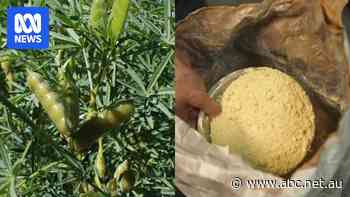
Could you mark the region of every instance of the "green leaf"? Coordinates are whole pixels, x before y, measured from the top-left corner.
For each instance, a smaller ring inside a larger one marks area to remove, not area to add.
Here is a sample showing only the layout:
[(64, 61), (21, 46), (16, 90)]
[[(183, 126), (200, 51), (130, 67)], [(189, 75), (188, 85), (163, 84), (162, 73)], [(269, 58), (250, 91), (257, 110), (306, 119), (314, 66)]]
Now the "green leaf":
[(17, 159), (13, 166), (12, 165), (11, 170), (13, 175), (18, 175), (16, 174), (20, 171), (19, 170), (18, 168), (19, 168), (22, 163), (23, 165), (26, 156), (28, 152), (30, 147), (31, 147), (32, 141), (29, 141), (27, 144), (27, 145), (23, 153), (22, 152), (22, 157)]
[(10, 177), (5, 177), (4, 179), (0, 181), (0, 194), (6, 193), (9, 189), (10, 185), (11, 182)]
[(42, 167), (28, 177), (32, 179), (35, 178), (37, 175), (38, 177), (41, 172), (45, 172), (49, 170), (49, 169), (54, 167), (62, 163), (59, 161), (55, 162), (53, 162), (46, 165)]
[(80, 36), (73, 30), (75, 29), (69, 28), (66, 29), (67, 32), (71, 37), (74, 41), (80, 45)]
[(83, 165), (70, 153), (63, 149), (59, 147), (55, 147), (55, 149), (63, 158), (66, 162), (64, 163), (66, 163), (77, 170), (83, 175), (85, 171)]
[(0, 141), (0, 156), (1, 161), (3, 161), (5, 165), (4, 168), (5, 166), (8, 170), (12, 165), (9, 155), (6, 153), (8, 152), (5, 146), (5, 145), (1, 139)]
[(130, 67), (128, 67), (126, 71), (127, 71), (127, 72), (131, 78), (131, 79), (135, 81), (143, 95), (147, 96), (148, 94), (147, 92), (143, 81), (137, 73)]
[(170, 51), (164, 60), (164, 61), (161, 65), (160, 64), (157, 68), (152, 77), (151, 82), (148, 87), (147, 90), (147, 92), (151, 92), (153, 88), (157, 82), (162, 73), (166, 67), (166, 66), (170, 65), (168, 63), (170, 62), (173, 57), (174, 51)]
[(156, 105), (169, 119), (173, 119), (174, 118), (173, 113), (171, 113), (167, 107), (161, 102)]
[(165, 87), (161, 88), (158, 90), (156, 94), (159, 95), (167, 95), (174, 96), (175, 94), (174, 88), (170, 87)]
[(52, 32), (51, 30), (50, 35), (50, 37), (56, 39), (63, 41), (70, 42), (68, 43), (79, 45), (81, 44), (72, 38), (64, 35), (60, 33)]

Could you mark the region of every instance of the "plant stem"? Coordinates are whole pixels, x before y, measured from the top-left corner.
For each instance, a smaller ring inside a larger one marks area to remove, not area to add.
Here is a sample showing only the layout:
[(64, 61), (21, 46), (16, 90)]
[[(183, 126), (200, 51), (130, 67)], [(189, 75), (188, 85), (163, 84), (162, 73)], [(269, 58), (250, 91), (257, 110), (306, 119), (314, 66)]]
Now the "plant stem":
[(32, 128), (35, 128), (35, 124), (32, 121), (27, 115), (26, 113), (25, 113), (21, 110), (12, 104), (6, 97), (3, 91), (3, 90), (0, 89), (0, 103), (1, 103), (7, 107), (10, 111), (14, 113), (25, 122), (29, 124)]

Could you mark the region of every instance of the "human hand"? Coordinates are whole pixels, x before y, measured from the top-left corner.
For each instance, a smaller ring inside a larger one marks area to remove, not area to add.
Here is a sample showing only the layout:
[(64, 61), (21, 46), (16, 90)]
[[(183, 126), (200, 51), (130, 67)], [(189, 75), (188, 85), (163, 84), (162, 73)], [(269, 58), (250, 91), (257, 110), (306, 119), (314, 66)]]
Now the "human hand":
[(196, 71), (192, 68), (190, 64), (182, 54), (177, 50), (175, 63), (176, 65), (176, 74), (175, 78), (176, 84), (176, 103), (175, 110), (177, 115), (193, 127), (196, 128), (196, 124), (198, 116), (200, 110), (204, 111), (210, 118), (212, 118), (217, 115), (221, 112), (220, 106), (216, 102), (210, 98), (208, 94), (203, 80)]

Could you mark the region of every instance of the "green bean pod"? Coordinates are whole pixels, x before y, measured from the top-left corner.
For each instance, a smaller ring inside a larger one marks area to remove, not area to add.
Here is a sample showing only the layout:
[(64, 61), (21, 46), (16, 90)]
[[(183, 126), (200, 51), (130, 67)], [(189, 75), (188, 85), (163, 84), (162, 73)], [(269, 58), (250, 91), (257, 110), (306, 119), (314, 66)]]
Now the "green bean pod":
[(106, 196), (98, 192), (96, 192), (90, 191), (92, 192), (83, 193), (85, 194), (80, 194), (80, 196), (78, 197), (102, 197)]
[(81, 182), (79, 188), (79, 192), (82, 193), (86, 193), (90, 192), (94, 190), (93, 185), (92, 187), (89, 183), (85, 182)]
[(112, 7), (112, 11), (109, 18), (109, 23), (108, 30), (109, 36), (113, 42), (117, 41), (123, 31), (125, 22), (128, 14), (129, 4), (129, 0), (114, 0), (113, 6)]
[(133, 173), (130, 171), (126, 171), (122, 176), (119, 182), (119, 185), (122, 192), (130, 192), (135, 182), (135, 179)]
[(122, 192), (129, 192), (134, 184), (135, 180), (133, 173), (129, 170), (129, 164), (127, 160), (126, 160), (118, 166), (115, 171), (112, 180), (114, 180), (116, 184), (118, 184)]
[(102, 138), (100, 138), (98, 142), (99, 144), (98, 152), (96, 158), (95, 164), (98, 175), (100, 178), (104, 178), (106, 174), (106, 164), (105, 159), (103, 154), (104, 150), (103, 149), (103, 145)]
[(63, 68), (59, 70), (58, 74), (59, 88), (60, 96), (65, 108), (65, 115), (68, 127), (73, 133), (77, 129), (79, 122), (79, 91), (75, 84), (74, 80), (72, 76), (71, 72), (68, 71), (68, 69), (63, 69)]
[(109, 180), (107, 184), (107, 188), (108, 190), (111, 194), (111, 196), (115, 196), (115, 194), (117, 191), (117, 183), (115, 178), (113, 178)]
[(107, 7), (110, 8), (113, 6), (114, 0), (106, 0), (107, 2)]
[(97, 29), (103, 28), (106, 26), (107, 10), (107, 4), (106, 0), (93, 0), (93, 2), (91, 6), (90, 15), (90, 23), (89, 23), (92, 28)]
[(58, 52), (55, 58), (55, 63), (60, 66), (62, 64), (62, 60), (64, 55), (64, 51), (65, 50), (61, 49), (59, 50), (58, 51)]
[(61, 102), (57, 93), (51, 90), (47, 83), (39, 74), (29, 70), (27, 72), (27, 83), (30, 89), (34, 94), (37, 98), (39, 102), (47, 113), (49, 117), (54, 123), (56, 126), (58, 130), (62, 135), (69, 136), (71, 133), (69, 128), (67, 124), (67, 119), (65, 116), (65, 109), (63, 103)]
[(128, 160), (126, 160), (118, 166), (115, 171), (113, 177), (114, 178), (117, 180), (120, 179), (121, 176), (129, 169), (129, 165)]
[(133, 105), (129, 104), (130, 103), (126, 103), (120, 105), (115, 108), (110, 110), (106, 110), (99, 114), (99, 119), (100, 123), (104, 129), (112, 129), (117, 127), (123, 122), (129, 119), (134, 109)]
[(92, 117), (82, 124), (78, 132), (74, 134), (73, 139), (74, 145), (74, 149), (80, 152), (86, 150), (90, 146), (109, 129), (117, 128), (120, 124), (128, 120), (133, 112), (134, 108), (132, 104), (128, 103), (124, 103), (112, 109), (106, 110)]
[(8, 87), (10, 88), (8, 89), (12, 89), (12, 83), (14, 80), (13, 71), (12, 73), (11, 65), (11, 61), (7, 58), (3, 58), (1, 61), (1, 67), (3, 71), (5, 74), (6, 79)]
[(103, 189), (103, 187), (98, 175), (96, 174), (95, 173), (94, 180), (96, 185), (99, 189)]

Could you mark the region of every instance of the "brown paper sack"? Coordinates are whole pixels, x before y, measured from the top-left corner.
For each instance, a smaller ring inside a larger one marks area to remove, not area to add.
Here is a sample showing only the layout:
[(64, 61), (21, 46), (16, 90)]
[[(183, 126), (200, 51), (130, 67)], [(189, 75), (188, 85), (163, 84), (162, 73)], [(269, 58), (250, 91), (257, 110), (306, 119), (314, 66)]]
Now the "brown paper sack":
[[(311, 99), (316, 115), (316, 136), (311, 151), (301, 166), (287, 178), (294, 179), (315, 179), (323, 178), (328, 181), (340, 177), (345, 188), (350, 171), (339, 163), (350, 161), (347, 157), (350, 140), (348, 134), (350, 117), (344, 117), (350, 103), (350, 92), (349, 69), (344, 48), (343, 26), (341, 20), (341, 14), (347, 0), (265, 0), (260, 3), (252, 4), (242, 4), (238, 6), (216, 6), (199, 9), (176, 25), (176, 50), (181, 50), (204, 79), (209, 90), (221, 78), (231, 72), (243, 68), (255, 66), (269, 66), (280, 70), (290, 75), (302, 85)], [(285, 179), (252, 169), (237, 156), (228, 153), (227, 148), (209, 144), (198, 132), (188, 127), (181, 119), (176, 119), (176, 185), (188, 196), (316, 196), (333, 196), (329, 193), (340, 194), (343, 190), (337, 189), (327, 193), (322, 193), (326, 189), (249, 189), (243, 185), (239, 190), (233, 190), (231, 181), (238, 176), (243, 182), (247, 179), (272, 179), (280, 181)], [(343, 119), (342, 126), (338, 127), (339, 119)]]

